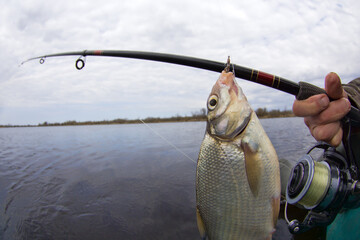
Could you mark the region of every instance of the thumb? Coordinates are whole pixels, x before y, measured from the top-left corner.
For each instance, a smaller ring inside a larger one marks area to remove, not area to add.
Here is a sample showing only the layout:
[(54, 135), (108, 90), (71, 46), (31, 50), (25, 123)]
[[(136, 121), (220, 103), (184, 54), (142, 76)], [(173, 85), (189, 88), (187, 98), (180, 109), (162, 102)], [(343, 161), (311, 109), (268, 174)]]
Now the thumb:
[(295, 100), (293, 104), (293, 111), (296, 116), (303, 117), (312, 116), (318, 114), (322, 111), (329, 106), (329, 99), (326, 94), (318, 94), (320, 95), (315, 95), (308, 98), (309, 99), (301, 100)]
[(339, 99), (343, 97), (346, 97), (346, 94), (343, 89), (341, 84), (341, 80), (339, 76), (335, 73), (334, 72), (330, 72), (325, 78), (325, 90), (330, 98), (336, 100), (334, 99)]

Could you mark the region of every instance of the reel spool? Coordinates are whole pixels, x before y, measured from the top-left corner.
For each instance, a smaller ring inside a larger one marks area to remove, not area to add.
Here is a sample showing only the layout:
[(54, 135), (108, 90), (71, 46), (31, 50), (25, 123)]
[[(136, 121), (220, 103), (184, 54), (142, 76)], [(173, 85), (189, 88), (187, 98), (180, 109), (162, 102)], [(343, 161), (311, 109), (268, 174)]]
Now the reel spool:
[(309, 155), (304, 155), (292, 170), (286, 191), (286, 198), (289, 204), (299, 204), (308, 209), (315, 209), (319, 210), (327, 208), (334, 198), (339, 189), (340, 183), (340, 176), (339, 169), (332, 167), (325, 161), (317, 162)]

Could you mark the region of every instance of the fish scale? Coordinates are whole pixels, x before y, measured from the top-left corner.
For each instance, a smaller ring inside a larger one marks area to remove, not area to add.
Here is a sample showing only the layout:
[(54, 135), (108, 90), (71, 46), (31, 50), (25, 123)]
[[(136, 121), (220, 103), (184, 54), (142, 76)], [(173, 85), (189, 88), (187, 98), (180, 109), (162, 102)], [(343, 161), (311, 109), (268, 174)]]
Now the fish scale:
[(275, 150), (260, 123), (257, 117), (248, 104), (246, 98), (235, 81), (232, 73), (223, 72), (214, 86), (209, 98), (207, 129), (200, 150), (197, 164), (196, 191), (197, 209), (199, 214), (198, 221), (200, 233), (203, 229), (210, 240), (247, 239), (270, 239), (275, 225), (279, 207), (280, 191), (280, 184), (279, 167)]

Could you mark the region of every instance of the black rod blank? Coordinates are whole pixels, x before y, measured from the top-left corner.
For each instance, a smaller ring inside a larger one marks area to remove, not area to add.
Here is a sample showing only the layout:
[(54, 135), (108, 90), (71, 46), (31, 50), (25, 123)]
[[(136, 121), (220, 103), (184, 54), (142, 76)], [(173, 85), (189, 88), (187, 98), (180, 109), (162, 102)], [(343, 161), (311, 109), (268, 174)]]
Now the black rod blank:
[[(21, 63), (22, 64), (30, 60), (39, 59), (42, 65), (47, 57), (70, 56), (99, 56), (116, 57), (131, 58), (163, 62), (187, 66), (218, 72), (222, 72), (227, 64), (225, 63), (191, 57), (171, 54), (151, 52), (135, 51), (111, 50), (86, 50), (82, 51), (77, 51), (52, 54), (31, 58)], [(284, 78), (257, 70), (244, 67), (234, 64), (232, 66), (236, 77), (263, 85), (294, 95), (297, 99), (302, 100), (316, 94), (325, 93), (323, 89), (310, 84), (301, 82), (298, 84)], [(352, 106), (351, 110), (347, 116), (351, 119), (359, 123), (360, 121), (360, 110)], [(80, 57), (76, 62), (76, 69), (81, 70), (85, 65), (85, 61)]]

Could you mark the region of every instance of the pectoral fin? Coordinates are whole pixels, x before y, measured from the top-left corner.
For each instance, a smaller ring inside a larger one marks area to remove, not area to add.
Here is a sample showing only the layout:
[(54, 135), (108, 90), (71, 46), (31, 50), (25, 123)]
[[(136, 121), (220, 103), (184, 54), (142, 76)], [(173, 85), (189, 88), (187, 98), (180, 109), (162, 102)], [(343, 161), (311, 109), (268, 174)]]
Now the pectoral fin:
[(255, 197), (258, 195), (263, 170), (263, 166), (262, 162), (258, 153), (258, 145), (250, 140), (244, 139), (241, 144), (242, 147), (244, 152), (245, 160), (245, 167), (248, 181), (251, 191)]
[(197, 224), (198, 228), (201, 238), (201, 240), (205, 240), (206, 238), (206, 234), (205, 227), (204, 223), (202, 219), (199, 211), (197, 207), (196, 209)]

